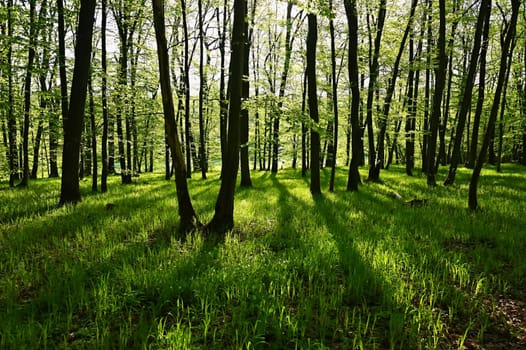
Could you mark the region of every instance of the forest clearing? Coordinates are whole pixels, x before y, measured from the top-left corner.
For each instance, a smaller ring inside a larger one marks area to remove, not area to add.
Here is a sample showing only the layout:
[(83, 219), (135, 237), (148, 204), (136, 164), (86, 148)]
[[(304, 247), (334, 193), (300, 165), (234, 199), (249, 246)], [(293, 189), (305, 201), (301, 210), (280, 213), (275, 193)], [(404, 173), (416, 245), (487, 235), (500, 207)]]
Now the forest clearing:
[[(235, 227), (221, 243), (203, 239), (199, 232), (191, 234), (183, 241), (179, 238), (177, 209), (173, 181), (165, 181), (163, 174), (142, 174), (132, 185), (118, 186), (119, 177), (109, 177), (112, 190), (105, 194), (91, 194), (89, 180), (80, 182), (84, 200), (75, 206), (57, 207), (59, 179), (37, 179), (29, 189), (8, 190), (5, 181), (0, 186), (1, 215), (0, 236), (0, 349), (131, 349), (189, 349), (193, 348), (258, 349), (312, 348), (317, 349), (521, 349), (526, 347), (525, 286), (526, 171), (524, 167), (505, 164), (501, 174), (492, 168), (484, 170), (479, 193), (483, 211), (466, 210), (468, 171), (460, 169), (457, 186), (428, 188), (424, 177), (405, 177), (403, 166), (395, 166), (384, 173), (384, 184), (364, 184), (359, 192), (345, 192), (343, 170), (337, 171), (335, 192), (313, 196), (299, 170), (285, 169), (276, 175), (266, 172), (253, 172), (253, 188), (236, 190)], [(205, 219), (212, 216), (214, 199), (219, 187), (219, 172), (212, 172), (207, 180), (193, 179), (188, 182), (196, 209)], [(390, 197), (389, 192), (398, 192), (405, 198), (428, 198), (427, 204), (415, 208)], [(321, 171), (324, 187), (329, 182), (329, 169)]]

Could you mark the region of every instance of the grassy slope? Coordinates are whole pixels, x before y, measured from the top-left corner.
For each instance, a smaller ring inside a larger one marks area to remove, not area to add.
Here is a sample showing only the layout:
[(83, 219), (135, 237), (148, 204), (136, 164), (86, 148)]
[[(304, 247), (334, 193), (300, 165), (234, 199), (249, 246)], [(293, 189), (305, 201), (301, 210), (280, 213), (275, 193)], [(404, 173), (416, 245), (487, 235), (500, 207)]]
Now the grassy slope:
[[(503, 300), (524, 302), (525, 277), (526, 169), (507, 164), (502, 175), (486, 169), (479, 190), (479, 200), (485, 210), (474, 214), (466, 209), (469, 171), (459, 170), (456, 187), (428, 189), (423, 178), (407, 178), (400, 167), (381, 173), (385, 184), (363, 185), (359, 193), (345, 193), (345, 170), (338, 172), (336, 192), (313, 198), (308, 191), (308, 183), (294, 170), (283, 170), (276, 177), (267, 172), (253, 172), (254, 189), (238, 190), (236, 197), (236, 228), (221, 245), (204, 242), (196, 235), (181, 243), (173, 233), (178, 223), (174, 183), (164, 181), (161, 175), (142, 175), (133, 186), (121, 186), (114, 177), (107, 195), (90, 195), (88, 182), (83, 183), (84, 201), (77, 206), (57, 209), (59, 181), (37, 180), (26, 190), (8, 190), (4, 182), (0, 187), (0, 348), (27, 348), (271, 348), (454, 348), (464, 344), (516, 343), (526, 330), (505, 323), (505, 316), (497, 312)], [(213, 173), (207, 181), (192, 179), (190, 185), (195, 206), (204, 221), (211, 217), (219, 182)], [(429, 198), (427, 206), (413, 208), (386, 195), (394, 190), (406, 198)], [(328, 184), (328, 170), (324, 180)]]

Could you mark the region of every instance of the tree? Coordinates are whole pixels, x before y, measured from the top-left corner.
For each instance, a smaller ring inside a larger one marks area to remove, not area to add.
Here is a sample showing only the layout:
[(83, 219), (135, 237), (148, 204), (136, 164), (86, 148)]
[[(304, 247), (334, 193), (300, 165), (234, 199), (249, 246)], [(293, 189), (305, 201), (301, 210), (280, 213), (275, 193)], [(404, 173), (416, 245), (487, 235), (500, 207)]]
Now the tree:
[(233, 210), (234, 212), (234, 197), (237, 175), (239, 167), (240, 131), (240, 121), (242, 88), (244, 58), (245, 26), (246, 0), (234, 0), (234, 16), (232, 32), (230, 68), (230, 79), (229, 83), (230, 89), (227, 142), (225, 156), (222, 161), (221, 174), (221, 184), (219, 194), (215, 206), (215, 210), (213, 218), (205, 227), (205, 231), (219, 235), (224, 234), (233, 227), (234, 223)]
[(106, 41), (107, 11), (107, 0), (102, 0), (101, 3), (101, 66), (102, 70), (101, 85), (101, 91), (103, 123), (103, 127), (101, 145), (102, 164), (101, 177), (101, 192), (103, 193), (107, 192), (107, 178), (110, 170), (109, 166), (108, 151), (108, 143), (109, 121), (108, 109), (107, 92), (107, 64)]
[(75, 59), (70, 99), (67, 117), (63, 120), (64, 136), (64, 142), (61, 187), (60, 200), (59, 204), (74, 203), (81, 201), (81, 197), (79, 185), (79, 157), (81, 137), (84, 115), (84, 110), (85, 106), (92, 48), (92, 38), (96, 0), (80, 0), (79, 20), (76, 34)]
[(360, 140), (362, 136), (362, 132), (360, 126), (359, 115), (360, 111), (360, 93), (358, 69), (358, 19), (355, 0), (347, 0), (344, 2), (349, 30), (348, 61), (348, 70), (350, 86), (352, 96), (350, 116), (352, 139), (352, 155), (349, 167), (347, 186), (347, 191), (358, 191), (358, 186), (361, 182), (360, 175), (358, 170), (362, 156), (362, 149)]
[(310, 117), (312, 122), (311, 131), (311, 148), (310, 153), (311, 165), (311, 177), (310, 190), (313, 195), (317, 194), (321, 194), (320, 179), (320, 136), (317, 130), (319, 121), (317, 93), (316, 70), (316, 57), (317, 35), (318, 28), (317, 21), (317, 16), (313, 13), (308, 13), (308, 20), (307, 49), (306, 53), (307, 63), (308, 97), (308, 101)]
[(470, 209), (474, 210), (479, 209), (477, 197), (477, 186), (483, 164), (487, 155), (488, 150), (491, 137), (491, 130), (494, 129), (503, 91), (510, 60), (513, 54), (512, 42), (515, 38), (518, 15), (521, 0), (511, 0), (512, 13), (509, 22), (504, 21), (503, 40), (501, 40), (501, 47), (500, 62), (495, 94), (492, 105), (486, 130), (480, 152), (477, 159), (471, 178), (469, 188), (469, 195), (468, 204)]
[[(249, 112), (247, 106), (243, 106), (240, 118), (240, 160), (241, 174), (240, 185), (243, 187), (252, 187), (252, 183), (250, 175), (249, 152)], [(244, 69), (243, 73), (242, 92), (242, 98), (245, 102), (248, 100), (250, 91), (249, 76), (249, 64), (250, 50), (252, 45), (252, 41), (254, 24), (255, 12), (257, 5), (257, 0), (254, 0), (252, 4), (251, 21), (250, 30), (248, 25), (245, 25), (244, 61), (243, 64)], [(248, 9), (245, 16), (245, 18), (248, 14)]]
[(393, 67), (392, 76), (388, 85), (382, 111), (379, 122), (380, 127), (377, 144), (378, 145), (375, 153), (376, 157), (373, 165), (369, 169), (368, 181), (372, 181), (374, 182), (379, 181), (380, 170), (384, 165), (384, 143), (387, 127), (387, 123), (391, 105), (392, 98), (395, 90), (400, 62), (408, 35), (411, 29), (418, 0), (412, 0), (409, 19), (402, 38), (397, 56)]
[(167, 43), (165, 31), (165, 22), (163, 0), (153, 0), (152, 5), (157, 46), (157, 52), (159, 64), (159, 74), (164, 114), (164, 121), (165, 133), (167, 137), (167, 142), (170, 148), (175, 170), (176, 186), (176, 190), (179, 207), (179, 214), (180, 220), (179, 231), (184, 235), (200, 226), (199, 221), (192, 205), (187, 183), (186, 167), (178, 134), (178, 129), (175, 117), (175, 112), (170, 81), (170, 72)]
[(458, 114), (456, 131), (450, 167), (448, 175), (443, 185), (453, 185), (457, 168), (461, 160), (461, 150), (463, 134), (467, 115), (471, 108), (472, 100), (472, 94), (481, 45), (483, 28), (487, 13), (491, 11), (491, 0), (483, 0), (481, 3), (475, 32), (473, 40), (474, 40), (473, 47), (469, 64), (468, 71), (462, 85), (463, 90), (459, 113)]
[(441, 105), (446, 79), (447, 58), (445, 49), (446, 43), (446, 7), (445, 0), (439, 0), (439, 35), (437, 43), (437, 53), (438, 65), (435, 69), (435, 88), (433, 96), (430, 120), (430, 135), (427, 158), (427, 182), (428, 186), (436, 186), (435, 176), (437, 171), (435, 163), (438, 129), (441, 112)]
[[(376, 152), (374, 142), (373, 115), (373, 106), (376, 89), (376, 82), (378, 77), (379, 65), (379, 56), (383, 30), (386, 14), (386, 0), (380, 0), (378, 15), (376, 26), (376, 35), (374, 41), (374, 47), (372, 56), (370, 52), (369, 75), (369, 79), (366, 106), (366, 117), (365, 124), (367, 128), (368, 135), (369, 157), (368, 155), (369, 169), (370, 174), (374, 171), (376, 158)], [(370, 29), (368, 33), (372, 33)]]
[(330, 179), (329, 189), (332, 193), (334, 190), (335, 174), (336, 170), (337, 158), (338, 134), (338, 77), (336, 71), (336, 58), (335, 37), (334, 22), (333, 17), (334, 15), (332, 5), (332, 0), (329, 0), (329, 7), (331, 12), (329, 24), (330, 30), (331, 54), (331, 74), (333, 105), (334, 118), (333, 127), (333, 137), (332, 141), (333, 147), (332, 152), (327, 152), (332, 154), (331, 174)]

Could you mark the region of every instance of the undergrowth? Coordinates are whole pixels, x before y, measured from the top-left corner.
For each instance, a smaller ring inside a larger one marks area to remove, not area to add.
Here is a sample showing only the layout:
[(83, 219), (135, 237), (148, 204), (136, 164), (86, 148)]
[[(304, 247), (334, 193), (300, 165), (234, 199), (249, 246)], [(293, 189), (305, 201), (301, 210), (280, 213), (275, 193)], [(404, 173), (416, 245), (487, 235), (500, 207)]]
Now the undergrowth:
[[(198, 231), (182, 242), (176, 232), (178, 222), (174, 183), (157, 174), (143, 174), (131, 185), (120, 185), (117, 177), (111, 178), (109, 194), (91, 194), (88, 181), (82, 183), (83, 201), (75, 206), (57, 207), (59, 180), (45, 179), (31, 182), (29, 189), (10, 189), (2, 182), (0, 188), (0, 349), (189, 349), (194, 348), (257, 349), (427, 349), (462, 348), (468, 342), (482, 346), (496, 339), (512, 341), (522, 334), (495, 316), (498, 296), (505, 295), (524, 301), (525, 278), (526, 174), (524, 168), (506, 164), (503, 174), (485, 169), (478, 193), (483, 212), (472, 212), (467, 209), (468, 170), (459, 170), (456, 186), (428, 189), (422, 176), (406, 177), (398, 166), (382, 173), (383, 184), (363, 184), (357, 193), (345, 192), (345, 169), (338, 170), (336, 192), (314, 197), (309, 194), (308, 183), (296, 170), (284, 170), (275, 175), (265, 172), (252, 172), (254, 187), (236, 191), (235, 228), (220, 245), (204, 241)], [(219, 185), (218, 173), (209, 173), (209, 180), (190, 179), (190, 190), (197, 211), (204, 222), (211, 218)], [(428, 199), (423, 206), (410, 206), (388, 195), (395, 191), (405, 199)], [(324, 184), (328, 184), (329, 170), (322, 172)]]

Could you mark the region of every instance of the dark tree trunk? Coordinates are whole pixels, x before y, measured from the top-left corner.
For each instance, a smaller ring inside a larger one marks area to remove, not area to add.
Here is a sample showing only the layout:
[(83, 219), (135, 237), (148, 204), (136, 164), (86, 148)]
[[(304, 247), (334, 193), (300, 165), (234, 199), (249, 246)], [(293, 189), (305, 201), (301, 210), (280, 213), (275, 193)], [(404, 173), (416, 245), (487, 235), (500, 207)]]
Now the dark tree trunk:
[(219, 19), (219, 9), (217, 9), (218, 35), (219, 39), (220, 61), (220, 79), (219, 94), (220, 116), (220, 131), (221, 157), (223, 160), (225, 155), (227, 142), (227, 127), (228, 105), (228, 100), (226, 94), (226, 85), (225, 81), (226, 61), (225, 56), (227, 21), (227, 10), (228, 12), (227, 0), (224, 0), (223, 7), (223, 13), (222, 24)]
[(479, 58), (483, 28), (486, 17), (491, 10), (491, 0), (483, 0), (481, 4), (475, 32), (473, 40), (474, 42), (468, 69), (466, 76), (463, 80), (463, 86), (462, 98), (458, 115), (456, 131), (450, 166), (448, 175), (443, 185), (452, 185), (454, 182), (457, 168), (461, 161), (461, 155), (462, 141), (466, 119), (472, 104), (472, 94)]
[(192, 205), (188, 189), (185, 163), (181, 145), (178, 134), (175, 112), (170, 82), (170, 73), (167, 43), (165, 33), (165, 26), (163, 0), (153, 0), (152, 3), (159, 64), (159, 73), (164, 113), (165, 131), (168, 143), (172, 152), (172, 158), (174, 163), (176, 182), (176, 190), (179, 207), (180, 226), (179, 227), (180, 232), (184, 234), (196, 229), (200, 224)]
[(360, 175), (358, 170), (362, 156), (362, 146), (360, 140), (363, 134), (360, 125), (359, 117), (360, 109), (360, 93), (358, 69), (358, 54), (357, 50), (358, 44), (358, 16), (356, 6), (356, 0), (344, 0), (345, 7), (349, 32), (348, 59), (348, 69), (351, 93), (352, 95), (350, 118), (352, 138), (352, 157), (350, 162), (347, 185), (347, 191), (358, 191), (358, 186), (361, 182)]
[(380, 169), (382, 169), (384, 165), (384, 143), (388, 122), (388, 118), (392, 99), (396, 85), (396, 82), (398, 75), (399, 66), (407, 38), (411, 29), (414, 18), (414, 15), (418, 0), (412, 0), (408, 23), (404, 32), (400, 46), (393, 68), (392, 76), (387, 90), (379, 123), (380, 128), (378, 138), (376, 152), (376, 158), (373, 167), (370, 167), (368, 181), (376, 182), (380, 180)]
[(98, 167), (97, 144), (97, 140), (96, 136), (97, 130), (96, 131), (95, 110), (95, 106), (93, 90), (92, 79), (92, 74), (90, 71), (90, 76), (88, 81), (89, 103), (90, 125), (90, 132), (91, 140), (89, 140), (91, 144), (92, 166), (91, 172), (92, 178), (92, 186), (91, 188), (93, 193), (98, 192)]
[[(332, 86), (332, 100), (334, 116), (333, 129), (333, 139), (332, 141), (333, 147), (332, 151), (327, 153), (332, 155), (331, 173), (330, 178), (329, 191), (332, 192), (334, 191), (335, 174), (336, 170), (337, 158), (338, 132), (339, 123), (338, 116), (338, 79), (336, 71), (336, 55), (334, 23), (332, 16), (329, 24), (330, 28), (331, 50), (331, 64)], [(331, 12), (333, 11), (332, 6), (332, 0), (329, 0), (329, 4)]]
[(107, 68), (106, 45), (106, 36), (107, 14), (107, 7), (106, 0), (102, 0), (101, 31), (101, 63), (102, 71), (101, 84), (102, 106), (103, 125), (101, 145), (102, 162), (101, 183), (101, 192), (103, 193), (107, 192), (107, 179), (109, 172), (108, 145), (108, 139), (109, 121), (108, 114), (107, 91)]
[[(37, 30), (38, 25), (35, 18), (36, 8), (36, 0), (30, 0), (29, 3), (30, 7), (29, 14), (30, 27), (29, 32), (29, 41), (28, 56), (24, 86), (24, 119), (22, 139), (23, 165), (22, 182), (18, 185), (21, 187), (27, 187), (29, 183), (30, 172), (29, 167), (29, 136), (30, 120), (31, 98), (31, 89), (33, 66), (36, 50), (35, 51), (36, 45), (38, 29)], [(44, 8), (45, 3), (41, 4)]]
[(445, 0), (439, 0), (439, 36), (437, 44), (438, 52), (438, 66), (435, 70), (435, 88), (433, 96), (432, 107), (430, 119), (430, 135), (427, 160), (427, 182), (428, 186), (436, 186), (435, 174), (437, 170), (435, 166), (435, 161), (437, 144), (438, 130), (441, 113), (441, 104), (446, 80), (447, 58), (445, 50), (446, 44), (446, 7)]
[(423, 133), (421, 154), (422, 162), (422, 172), (427, 173), (428, 163), (429, 133), (430, 128), (429, 121), (430, 102), (431, 94), (432, 66), (431, 62), (432, 58), (433, 43), (432, 32), (432, 0), (427, 0), (427, 53), (426, 62), (425, 85), (424, 110), (423, 126), (422, 135)]
[(205, 53), (204, 38), (205, 34), (204, 32), (203, 15), (202, 0), (198, 0), (199, 43), (200, 47), (199, 66), (200, 86), (199, 87), (199, 109), (198, 113), (199, 117), (199, 150), (198, 148), (200, 166), (202, 179), (206, 179), (207, 168), (206, 163), (205, 125), (204, 122), (204, 102), (206, 87), (205, 66), (204, 61)]
[(84, 109), (85, 105), (92, 47), (92, 38), (96, 0), (81, 0), (79, 15), (79, 20), (76, 37), (75, 60), (70, 100), (70, 104), (67, 116), (64, 120), (64, 138), (63, 159), (60, 200), (60, 206), (69, 203), (75, 203), (81, 201), (81, 197), (79, 185), (79, 159), (80, 145), (84, 116)]
[(38, 124), (36, 137), (35, 138), (33, 156), (33, 164), (31, 173), (30, 178), (35, 179), (37, 178), (39, 163), (40, 145), (43, 132), (44, 116), (47, 109), (48, 96), (47, 95), (49, 90), (46, 83), (46, 73), (49, 68), (49, 50), (45, 47), (42, 54), (41, 71), (39, 74), (40, 91), (41, 91), (39, 108), (40, 106), (40, 118)]
[(206, 226), (206, 231), (222, 236), (234, 226), (234, 197), (237, 175), (239, 167), (240, 133), (240, 121), (242, 90), (242, 84), (244, 68), (245, 26), (246, 0), (234, 0), (234, 14), (231, 45), (230, 72), (230, 96), (228, 122), (227, 148), (221, 170), (221, 184), (219, 194), (216, 202), (214, 215), (212, 219)]
[[(252, 187), (252, 183), (250, 175), (249, 152), (249, 113), (248, 109), (245, 105), (241, 111), (240, 120), (240, 162), (241, 172), (240, 185), (243, 187)], [(244, 59), (243, 65), (244, 69), (243, 73), (242, 92), (242, 100), (248, 101), (250, 88), (249, 81), (249, 58), (253, 33), (254, 19), (257, 2), (256, 0), (252, 3), (251, 23), (251, 27), (249, 31), (248, 25), (245, 25)], [(248, 14), (248, 9), (246, 9), (245, 18)]]
[(316, 15), (311, 13), (312, 14), (308, 14), (308, 27), (306, 56), (307, 60), (308, 97), (309, 111), (311, 120), (313, 124), (311, 128), (311, 148), (310, 152), (311, 164), (311, 177), (310, 190), (313, 195), (317, 194), (321, 194), (320, 177), (320, 137), (316, 127), (319, 122), (317, 93), (316, 70), (316, 58), (317, 32), (318, 28)]
[(8, 27), (7, 32), (9, 44), (7, 52), (7, 67), (8, 89), (8, 128), (9, 154), (8, 158), (9, 162), (9, 186), (14, 188), (15, 182), (18, 178), (17, 145), (17, 125), (16, 118), (14, 114), (14, 98), (13, 75), (13, 61), (12, 57), (13, 49), (13, 45), (12, 41), (13, 35), (13, 17), (12, 13), (13, 9), (13, 0), (8, 0), (7, 3), (7, 25)]
[(183, 80), (184, 84), (185, 106), (185, 137), (186, 145), (185, 149), (187, 170), (185, 175), (189, 178), (191, 177), (192, 167), (192, 139), (191, 134), (190, 111), (190, 63), (189, 54), (190, 56), (189, 47), (189, 39), (186, 10), (186, 0), (181, 0), (181, 10), (184, 41), (184, 47)]
[[(307, 154), (307, 129), (306, 124), (304, 120), (302, 120), (301, 125), (301, 141), (302, 147), (301, 145), (302, 161), (302, 169), (301, 173), (302, 177), (306, 177), (308, 167)], [(306, 105), (307, 83), (307, 71), (305, 70), (304, 72), (302, 90), (302, 115), (305, 115), (306, 109)]]
[(280, 115), (282, 112), (283, 102), (289, 70), (294, 38), (292, 34), (292, 8), (294, 3), (292, 0), (288, 0), (287, 7), (286, 24), (285, 51), (284, 64), (281, 77), (278, 100), (278, 109), (277, 113), (274, 117), (272, 136), (272, 160), (271, 169), (272, 173), (277, 173), (278, 169), (279, 153), (280, 143), (279, 139), (280, 121)]
[(521, 0), (512, 0), (512, 12), (511, 19), (505, 25), (505, 33), (501, 48), (500, 64), (495, 93), (489, 118), (487, 128), (471, 179), (469, 189), (469, 208), (473, 210), (479, 209), (477, 197), (477, 187), (479, 178), (489, 145), (491, 136), (490, 131), (494, 129), (499, 108), (501, 98), (509, 63), (513, 54), (512, 43), (515, 37), (517, 21)]
[(466, 166), (469, 168), (474, 168), (478, 151), (478, 145), (479, 133), (481, 117), (483, 112), (486, 83), (486, 58), (489, 41), (489, 36), (491, 11), (487, 11), (484, 21), (484, 26), (480, 55), (479, 81), (477, 103), (473, 123), (470, 150)]
[[(370, 172), (374, 171), (375, 166), (376, 152), (374, 141), (373, 116), (373, 107), (376, 89), (376, 84), (379, 68), (379, 58), (382, 34), (386, 15), (386, 0), (380, 0), (379, 9), (376, 27), (376, 35), (374, 41), (374, 50), (372, 54), (370, 65), (370, 73), (368, 87), (366, 106), (366, 118), (365, 122), (368, 135), (368, 163)], [(352, 50), (351, 46), (348, 50)]]

